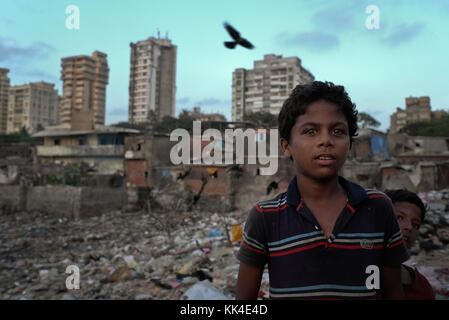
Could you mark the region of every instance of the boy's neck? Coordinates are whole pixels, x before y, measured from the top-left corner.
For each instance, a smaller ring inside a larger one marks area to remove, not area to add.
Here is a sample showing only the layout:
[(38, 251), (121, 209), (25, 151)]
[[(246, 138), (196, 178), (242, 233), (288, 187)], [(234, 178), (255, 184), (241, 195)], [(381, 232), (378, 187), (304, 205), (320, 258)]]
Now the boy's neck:
[(298, 190), (300, 194), (302, 199), (306, 201), (316, 201), (318, 202), (328, 200), (339, 196), (345, 192), (343, 188), (340, 184), (337, 175), (332, 179), (325, 181), (317, 181), (308, 177), (301, 175), (297, 175), (297, 182)]

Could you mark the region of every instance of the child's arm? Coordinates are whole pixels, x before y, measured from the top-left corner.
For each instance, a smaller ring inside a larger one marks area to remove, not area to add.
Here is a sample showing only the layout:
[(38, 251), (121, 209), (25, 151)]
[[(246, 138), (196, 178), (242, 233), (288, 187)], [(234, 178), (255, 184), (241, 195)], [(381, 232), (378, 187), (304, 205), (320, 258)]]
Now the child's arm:
[(239, 251), (237, 257), (240, 262), (239, 274), (237, 280), (236, 299), (243, 300), (257, 299), (258, 295), (264, 268), (267, 262), (268, 256), (267, 254), (268, 250), (266, 232), (266, 230), (263, 213), (259, 211), (255, 205), (250, 211), (245, 226), (243, 234), (243, 240)]
[(236, 300), (256, 300), (258, 297), (259, 290), (264, 267), (257, 267), (246, 264), (241, 261), (240, 265), (237, 283), (236, 296)]
[(380, 280), (381, 298), (389, 300), (404, 300), (405, 298), (402, 285), (401, 276), (401, 269), (400, 265), (396, 267), (385, 266), (381, 267), (380, 272)]

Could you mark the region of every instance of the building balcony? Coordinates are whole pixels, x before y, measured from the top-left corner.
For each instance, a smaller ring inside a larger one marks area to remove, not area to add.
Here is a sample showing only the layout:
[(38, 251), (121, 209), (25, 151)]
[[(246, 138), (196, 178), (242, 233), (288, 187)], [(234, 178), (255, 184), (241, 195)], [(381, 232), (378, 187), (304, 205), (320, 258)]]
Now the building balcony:
[(38, 157), (68, 158), (122, 158), (124, 154), (124, 145), (100, 145), (98, 146), (37, 146), (37, 153)]

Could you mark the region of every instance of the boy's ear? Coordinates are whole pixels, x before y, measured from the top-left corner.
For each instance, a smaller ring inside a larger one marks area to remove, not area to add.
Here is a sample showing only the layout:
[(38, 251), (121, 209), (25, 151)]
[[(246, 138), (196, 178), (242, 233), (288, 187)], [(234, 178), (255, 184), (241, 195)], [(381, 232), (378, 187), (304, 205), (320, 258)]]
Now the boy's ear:
[(286, 157), (291, 159), (292, 157), (292, 155), (289, 149), (289, 145), (288, 141), (283, 138), (280, 139), (282, 149)]

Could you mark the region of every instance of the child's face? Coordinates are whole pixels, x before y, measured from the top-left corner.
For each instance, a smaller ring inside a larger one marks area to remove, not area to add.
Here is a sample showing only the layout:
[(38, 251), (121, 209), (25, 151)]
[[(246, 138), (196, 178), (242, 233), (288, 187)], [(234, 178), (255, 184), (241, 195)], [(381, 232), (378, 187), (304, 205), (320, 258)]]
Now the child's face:
[(335, 104), (324, 100), (320, 100), (310, 104), (307, 108), (306, 113), (297, 117), (296, 122), (291, 130), (290, 141), (282, 140), (281, 144), (286, 157), (292, 157), (296, 167), (297, 174), (319, 181), (326, 181), (338, 176), (338, 171), (343, 165), (349, 152), (350, 140), (347, 121), (344, 115)]
[(415, 205), (411, 203), (407, 202), (395, 202), (393, 205), (398, 222), (403, 238), (408, 249), (410, 249), (418, 238), (418, 234), (419, 228), (422, 222), (421, 217), (421, 210)]

